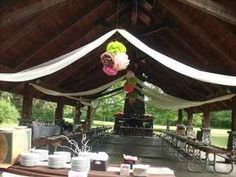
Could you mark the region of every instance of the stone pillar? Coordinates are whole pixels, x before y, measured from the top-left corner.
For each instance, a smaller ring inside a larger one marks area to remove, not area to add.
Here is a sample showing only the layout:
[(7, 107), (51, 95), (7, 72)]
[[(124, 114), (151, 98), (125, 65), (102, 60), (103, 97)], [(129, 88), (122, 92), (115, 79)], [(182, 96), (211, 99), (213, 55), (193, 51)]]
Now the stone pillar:
[(176, 134), (183, 135), (185, 135), (185, 126), (183, 124), (183, 120), (182, 109), (180, 109), (179, 111), (178, 109), (178, 114), (177, 127), (176, 126), (177, 130), (176, 128)]
[(31, 127), (32, 125), (32, 110), (33, 102), (32, 89), (31, 84), (30, 86), (28, 82), (26, 84), (25, 82), (24, 89), (23, 101), (22, 114), (21, 119), (19, 121), (19, 125), (26, 126), (27, 126)]
[(228, 134), (228, 143), (227, 148), (228, 150), (236, 152), (236, 97), (234, 97), (233, 96), (232, 101), (231, 108), (232, 106), (231, 122), (231, 131), (228, 132), (229, 136)]
[(63, 118), (64, 108), (64, 103), (63, 98), (62, 98), (58, 100), (56, 109), (55, 110), (55, 124), (61, 127), (61, 130), (63, 130), (63, 126), (64, 122)]
[(202, 138), (201, 139), (203, 143), (207, 144), (211, 144), (210, 128), (210, 111), (207, 110), (203, 112), (202, 126), (201, 131)]
[(192, 112), (188, 112), (187, 117), (188, 115), (187, 119), (186, 132), (186, 136), (189, 137), (195, 138), (194, 135), (195, 137), (193, 130), (193, 113)]

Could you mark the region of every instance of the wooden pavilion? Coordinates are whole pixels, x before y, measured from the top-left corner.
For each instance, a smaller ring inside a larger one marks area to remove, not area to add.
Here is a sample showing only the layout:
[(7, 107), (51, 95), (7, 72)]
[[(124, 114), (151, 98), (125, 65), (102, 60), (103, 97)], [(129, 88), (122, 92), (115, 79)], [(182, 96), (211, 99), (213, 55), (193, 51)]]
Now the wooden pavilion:
[[(13, 1), (1, 0), (0, 19), (0, 73), (14, 73), (32, 67), (60, 56), (78, 48), (96, 39), (110, 30), (117, 28), (125, 29), (156, 50), (178, 61), (198, 69), (205, 71), (236, 76), (236, 37), (236, 2), (232, 0), (223, 1), (219, 0), (132, 0), (103, 0), (99, 1), (87, 0), (36, 0)], [(116, 35), (111, 38), (124, 42), (128, 49), (128, 54), (137, 77), (158, 86), (165, 92), (176, 97), (188, 100), (200, 101), (218, 97), (236, 91), (234, 87), (211, 84), (192, 79), (176, 72), (162, 65), (137, 49), (120, 36)], [(99, 57), (104, 50), (106, 43), (105, 43), (81, 59), (61, 70), (50, 75), (30, 81), (44, 87), (63, 92), (86, 91), (103, 85), (123, 75), (124, 71), (113, 77), (108, 76), (103, 73)], [(74, 105), (79, 113), (80, 108), (76, 101), (68, 98), (45, 95), (31, 87), (28, 82), (0, 82), (0, 90), (17, 93), (23, 95), (23, 108), (20, 122), (25, 125), (31, 123), (32, 99), (35, 98), (57, 102), (56, 120), (59, 124), (62, 119), (63, 105)], [(210, 128), (210, 111), (232, 110), (232, 131), (236, 131), (236, 98), (228, 100), (185, 109), (188, 114), (188, 122), (190, 126), (193, 113), (203, 112), (203, 128)], [(87, 97), (94, 99), (104, 95), (104, 91)], [(88, 123), (90, 120), (90, 106), (88, 112)], [(181, 109), (178, 116), (181, 122)]]

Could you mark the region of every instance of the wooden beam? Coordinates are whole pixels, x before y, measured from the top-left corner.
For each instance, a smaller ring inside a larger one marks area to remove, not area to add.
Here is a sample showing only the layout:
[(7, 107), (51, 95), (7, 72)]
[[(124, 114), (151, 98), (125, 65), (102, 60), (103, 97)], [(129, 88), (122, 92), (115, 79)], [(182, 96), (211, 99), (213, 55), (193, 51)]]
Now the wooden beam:
[(228, 8), (218, 3), (211, 0), (177, 0), (179, 1), (194, 8), (198, 9), (205, 13), (210, 14), (226, 22), (231, 23), (231, 24), (236, 25), (236, 13), (232, 11)]
[(236, 65), (236, 61), (227, 53), (223, 50), (222, 49), (218, 44), (219, 41), (217, 41), (209, 36), (206, 32), (201, 26), (196, 23), (193, 22), (190, 17), (187, 16), (184, 12), (180, 10), (175, 6), (168, 0), (164, 0), (166, 1), (158, 1), (158, 3), (166, 9), (172, 14), (180, 21), (185, 25), (185, 27), (189, 29), (190, 32), (191, 30), (196, 37), (200, 37), (203, 41), (207, 42), (209, 46), (210, 46), (220, 53), (229, 63), (235, 66)]
[(136, 0), (132, 0), (132, 5), (131, 18), (131, 22), (133, 26), (134, 24), (134, 27), (137, 23), (138, 11), (138, 1)]
[(61, 30), (57, 35), (48, 41), (47, 42), (46, 44), (42, 46), (29, 56), (21, 63), (18, 65), (16, 69), (23, 69), (32, 58), (36, 56), (45, 49), (52, 44), (57, 41), (59, 41), (59, 39), (70, 32), (70, 30), (71, 30), (77, 26), (83, 21), (87, 20), (88, 15), (97, 11), (102, 7), (108, 3), (110, 2), (107, 0), (97, 6), (96, 5), (98, 4), (94, 4), (95, 7), (92, 9), (90, 10), (92, 11), (86, 10), (90, 13), (88, 14), (84, 14), (83, 17), (79, 18), (79, 20), (77, 20), (73, 23), (69, 24), (66, 28)]
[(6, 50), (11, 47), (11, 46), (15, 44), (21, 39), (28, 33), (38, 26), (39, 25), (47, 18), (48, 18), (50, 14), (54, 14), (60, 8), (55, 8), (52, 10), (53, 9), (49, 9), (40, 13), (40, 15), (35, 18), (31, 19), (29, 23), (21, 28), (16, 30), (15, 32), (8, 37), (3, 41), (1, 42), (0, 49), (0, 53), (4, 52)]
[(55, 6), (62, 3), (66, 2), (66, 0), (42, 0), (42, 1), (35, 3), (34, 3), (23, 8), (17, 10), (1, 17), (0, 26), (0, 27), (4, 27), (8, 25), (13, 23), (18, 22), (21, 20), (23, 20), (36, 14), (51, 7)]
[[(99, 33), (98, 32), (102, 34), (103, 30), (104, 32), (104, 27), (99, 24), (97, 24), (94, 28), (94, 26), (90, 28), (86, 28), (86, 30), (85, 31), (80, 33), (80, 37), (77, 38), (79, 39), (63, 50), (62, 53), (66, 53), (70, 51), (75, 49), (76, 47), (80, 47), (83, 43), (83, 41), (88, 41), (88, 37), (89, 38), (91, 38), (95, 33), (95, 32)], [(75, 65), (67, 66), (71, 68), (70, 69), (65, 71), (53, 79), (55, 81), (57, 81), (53, 84), (58, 85), (62, 82), (67, 78), (76, 72), (78, 72), (78, 66), (82, 64), (79, 61), (76, 65), (76, 62)], [(109, 23), (109, 21), (116, 17), (117, 13), (119, 13), (128, 7), (128, 5), (126, 4), (122, 4), (118, 11), (115, 11), (110, 15), (103, 20), (107, 23)], [(84, 60), (82, 69), (83, 68), (87, 69), (86, 68), (90, 62), (88, 61), (90, 60)], [(49, 77), (44, 82), (50, 81), (53, 78)], [(94, 58), (99, 57), (100, 53), (99, 55), (95, 56), (96, 57)], [(94, 66), (95, 65), (91, 66), (88, 68), (94, 67)], [(81, 73), (80, 76), (85, 74)], [(85, 19), (84, 19), (85, 21), (87, 20)], [(90, 40), (92, 39), (89, 39)]]

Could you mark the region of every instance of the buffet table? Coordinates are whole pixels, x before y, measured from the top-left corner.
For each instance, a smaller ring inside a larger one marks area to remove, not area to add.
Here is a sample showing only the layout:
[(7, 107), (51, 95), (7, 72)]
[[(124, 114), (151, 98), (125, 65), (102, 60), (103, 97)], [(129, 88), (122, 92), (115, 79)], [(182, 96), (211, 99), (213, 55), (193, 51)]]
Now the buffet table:
[[(69, 168), (59, 169), (51, 169), (45, 166), (29, 167), (24, 167), (17, 164), (12, 166), (7, 169), (0, 169), (0, 171), (2, 171), (20, 175), (30, 176), (39, 177), (67, 177), (68, 175)], [(119, 177), (119, 165), (114, 165), (114, 164), (110, 166), (107, 171), (94, 171), (90, 170), (88, 176), (91, 177)], [(149, 175), (147, 176), (152, 177), (175, 177), (174, 172), (168, 168), (154, 167), (150, 167), (148, 171)]]

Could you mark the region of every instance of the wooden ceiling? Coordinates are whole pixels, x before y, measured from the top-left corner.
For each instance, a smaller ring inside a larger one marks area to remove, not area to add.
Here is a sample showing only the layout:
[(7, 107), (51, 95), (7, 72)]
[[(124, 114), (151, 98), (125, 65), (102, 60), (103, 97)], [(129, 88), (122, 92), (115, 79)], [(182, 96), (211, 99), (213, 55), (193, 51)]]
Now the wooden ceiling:
[[(111, 0), (26, 0), (16, 1), (0, 0), (1, 4), (0, 15), (0, 72), (16, 72), (34, 66), (62, 55), (80, 47), (94, 40), (114, 28), (123, 28), (130, 32), (154, 49), (181, 62), (201, 70), (223, 74), (236, 75), (236, 0), (230, 0), (225, 1), (215, 0)], [(138, 50), (119, 35), (115, 35), (111, 38), (119, 40), (126, 44), (131, 63), (138, 75), (145, 75), (144, 79), (158, 86), (167, 93), (188, 100), (204, 100), (220, 96), (229, 93), (235, 93), (235, 88), (201, 82), (179, 74), (157, 62)], [(98, 87), (115, 79), (126, 72), (121, 72), (115, 77), (108, 76), (103, 73), (99, 57), (104, 51), (107, 42), (75, 63), (51, 75), (39, 79), (39, 85), (63, 92), (83, 91)], [(23, 94), (24, 83), (0, 82), (0, 90)], [(201, 111), (205, 109), (218, 110), (231, 108), (231, 101), (224, 101), (191, 109), (195, 111)], [(58, 99), (45, 95), (34, 90), (34, 97), (54, 101)], [(74, 104), (73, 100), (67, 100), (67, 104)], [(97, 94), (92, 97), (100, 96)]]

